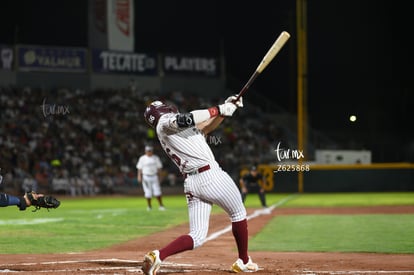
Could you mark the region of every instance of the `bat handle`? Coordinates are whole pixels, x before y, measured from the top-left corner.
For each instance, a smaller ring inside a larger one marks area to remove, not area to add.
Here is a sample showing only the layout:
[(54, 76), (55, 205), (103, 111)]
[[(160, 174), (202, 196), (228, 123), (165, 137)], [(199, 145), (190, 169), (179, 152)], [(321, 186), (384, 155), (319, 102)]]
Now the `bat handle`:
[(238, 101), (241, 96), (248, 90), (250, 86), (257, 77), (259, 74), (258, 70), (257, 72), (256, 70), (251, 76), (248, 81), (244, 86), (237, 96), (236, 100), (234, 101)]
[(233, 102), (237, 102), (240, 98), (245, 92), (247, 90), (246, 86), (244, 87), (243, 88), (239, 93), (236, 98)]

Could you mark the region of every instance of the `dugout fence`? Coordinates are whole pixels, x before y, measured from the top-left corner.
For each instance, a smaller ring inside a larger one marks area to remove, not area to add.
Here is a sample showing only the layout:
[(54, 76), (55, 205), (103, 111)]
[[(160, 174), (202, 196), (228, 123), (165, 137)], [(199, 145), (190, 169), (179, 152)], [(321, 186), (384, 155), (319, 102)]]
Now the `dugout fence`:
[(290, 164), (264, 165), (258, 165), (259, 169), (265, 174), (268, 183), (266, 187), (268, 192), (299, 192), (298, 176), (301, 172), (304, 180), (303, 185), (303, 192), (368, 192), (391, 191), (414, 191), (414, 163), (385, 163), (363, 164), (342, 164), (338, 165), (330, 164), (310, 164), (302, 163), (302, 167), (295, 163)]

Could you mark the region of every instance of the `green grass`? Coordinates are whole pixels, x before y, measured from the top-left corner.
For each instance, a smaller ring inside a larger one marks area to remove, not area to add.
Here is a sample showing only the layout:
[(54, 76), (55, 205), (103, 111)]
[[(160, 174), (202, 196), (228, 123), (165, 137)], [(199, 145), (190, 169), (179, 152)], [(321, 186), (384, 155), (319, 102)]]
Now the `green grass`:
[[(16, 206), (1, 208), (0, 229), (0, 254), (77, 252), (98, 249), (170, 228), (188, 221), (187, 209), (184, 195), (165, 196), (164, 201), (168, 210), (164, 212), (155, 209), (151, 212), (146, 212), (146, 201), (141, 197), (123, 197), (117, 196), (82, 198), (61, 198), (61, 207), (47, 211), (43, 209), (33, 213), (31, 208), (20, 212)], [(414, 253), (413, 215), (314, 215), (276, 216), (262, 232), (250, 240), (251, 248), (257, 250), (292, 251), (357, 251), (403, 253)], [(336, 194), (267, 194), (268, 205), (288, 200), (278, 207), (319, 207), (385, 205), (414, 205), (414, 193), (340, 193)], [(250, 193), (246, 202), (247, 207), (261, 207), (257, 195)], [(222, 213), (221, 209), (214, 207), (212, 213)]]
[(414, 253), (414, 215), (410, 214), (388, 215), (376, 215), (302, 215), (280, 216), (273, 219), (260, 234), (251, 239), (250, 244), (250, 250), (267, 251), (309, 251), (326, 252), (330, 251), (351, 252), (403, 253)]
[[(355, 215), (303, 215), (281, 216), (276, 217), (269, 222), (264, 230), (250, 240), (250, 249), (260, 251), (312, 251), (325, 252), (329, 251), (352, 252), (399, 253), (414, 253), (414, 214)], [(399, 205), (414, 205), (414, 192), (392, 192), (390, 193), (327, 193), (305, 194), (294, 194), (281, 198), (287, 200), (281, 207), (354, 207), (384, 205), (388, 206)], [(273, 200), (271, 194), (267, 200)]]
[(301, 194), (294, 197), (282, 206), (284, 207), (321, 207), (362, 206), (387, 205), (414, 205), (414, 192), (380, 192), (378, 193), (311, 193)]
[[(50, 252), (50, 247), (53, 247), (54, 252), (76, 252), (95, 249), (126, 241), (155, 232), (164, 230), (173, 226), (187, 222), (188, 218), (186, 204), (184, 196), (169, 197), (165, 202), (168, 206), (167, 211), (159, 211), (155, 209), (150, 212), (146, 211), (145, 201), (141, 198), (135, 197), (109, 197), (105, 198), (63, 199), (59, 208), (48, 211), (44, 209), (32, 213), (33, 208), (23, 211), (18, 211), (17, 207), (8, 207), (1, 209), (2, 213), (0, 221), (0, 253), (45, 253)], [(42, 224), (42, 218), (46, 221)]]

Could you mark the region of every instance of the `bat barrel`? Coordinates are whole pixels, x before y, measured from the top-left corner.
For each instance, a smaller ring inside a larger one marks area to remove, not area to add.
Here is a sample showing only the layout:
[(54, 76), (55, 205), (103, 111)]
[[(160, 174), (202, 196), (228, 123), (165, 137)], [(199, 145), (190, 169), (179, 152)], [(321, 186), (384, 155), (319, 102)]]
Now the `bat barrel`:
[(257, 77), (267, 66), (273, 59), (281, 49), (290, 37), (289, 33), (285, 31), (283, 31), (278, 37), (271, 47), (267, 52), (253, 74), (252, 75), (248, 81), (241, 90), (238, 95), (236, 101), (247, 91), (253, 82)]

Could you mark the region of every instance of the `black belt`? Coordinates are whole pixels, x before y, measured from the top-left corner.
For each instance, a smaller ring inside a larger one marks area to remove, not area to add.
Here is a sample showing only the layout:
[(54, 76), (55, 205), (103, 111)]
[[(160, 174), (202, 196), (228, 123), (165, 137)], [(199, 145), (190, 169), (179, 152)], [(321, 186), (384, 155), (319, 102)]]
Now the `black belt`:
[(186, 173), (183, 174), (184, 178), (187, 178), (187, 176), (194, 175), (201, 173), (210, 169), (210, 165), (206, 165), (206, 166), (201, 167), (192, 172)]

